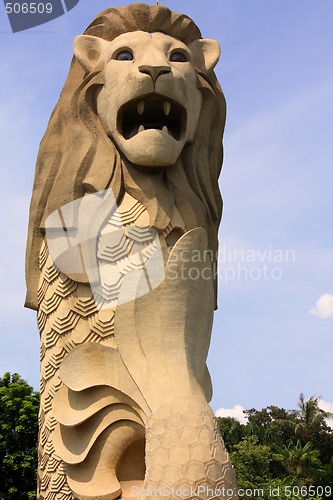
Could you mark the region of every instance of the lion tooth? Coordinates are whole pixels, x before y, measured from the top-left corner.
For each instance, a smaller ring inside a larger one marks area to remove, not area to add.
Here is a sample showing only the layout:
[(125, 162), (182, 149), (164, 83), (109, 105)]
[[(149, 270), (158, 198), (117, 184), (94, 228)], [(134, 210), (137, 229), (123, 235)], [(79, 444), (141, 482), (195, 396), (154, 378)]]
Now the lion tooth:
[(167, 117), (169, 115), (171, 108), (171, 103), (169, 101), (165, 100), (164, 99), (163, 104), (164, 113)]
[(162, 131), (163, 132), (167, 134), (169, 134), (169, 131), (167, 126), (163, 126)]
[(138, 101), (137, 106), (138, 113), (141, 115), (143, 114), (145, 107), (145, 102), (142, 98), (142, 100)]
[(144, 125), (140, 125), (139, 130), (138, 128), (138, 133), (139, 133), (145, 130), (145, 129)]

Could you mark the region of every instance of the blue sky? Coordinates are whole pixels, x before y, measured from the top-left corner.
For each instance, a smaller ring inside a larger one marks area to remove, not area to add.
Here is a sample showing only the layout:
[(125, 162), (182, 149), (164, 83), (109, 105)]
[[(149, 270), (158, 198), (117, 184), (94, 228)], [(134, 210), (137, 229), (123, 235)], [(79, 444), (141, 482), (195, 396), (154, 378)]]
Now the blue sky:
[[(186, 13), (196, 21), (205, 37), (218, 39), (222, 49), (221, 60), (216, 71), (227, 98), (228, 114), (224, 140), (225, 158), (220, 183), (225, 205), (220, 234), (220, 271), (219, 308), (215, 315), (209, 365), (214, 387), (213, 408), (254, 407), (259, 409), (271, 404), (294, 409), (300, 392), (304, 391), (306, 396), (321, 395), (333, 410), (332, 362), (333, 346), (333, 249), (332, 199), (333, 183), (333, 68), (331, 60), (333, 51), (333, 4), (331, 0), (216, 0), (196, 1), (166, 0), (169, 9)], [(0, 5), (0, 101), (1, 162), (0, 189), (3, 228), (0, 260), (1, 326), (0, 374), (17, 371), (37, 389), (39, 382), (39, 342), (35, 313), (24, 308), (24, 258), (28, 210), (38, 146), (65, 80), (72, 55), (72, 39), (82, 32), (100, 10), (113, 5), (127, 5), (122, 2), (80, 0), (79, 4), (69, 13), (45, 25), (12, 35), (4, 7)]]

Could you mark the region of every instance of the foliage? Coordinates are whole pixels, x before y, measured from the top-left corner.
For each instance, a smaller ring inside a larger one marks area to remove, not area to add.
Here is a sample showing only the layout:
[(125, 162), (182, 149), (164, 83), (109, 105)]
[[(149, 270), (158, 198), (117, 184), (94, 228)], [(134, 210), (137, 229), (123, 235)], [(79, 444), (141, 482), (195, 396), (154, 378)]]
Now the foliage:
[(247, 429), (248, 433), (256, 435), (259, 439), (259, 442), (263, 444), (267, 443), (272, 444), (272, 442), (278, 445), (284, 444), (292, 438), (294, 434), (293, 427), (290, 423), (292, 417), (287, 410), (279, 408), (275, 406), (269, 406), (259, 411), (255, 409), (246, 410), (245, 413), (248, 418), (248, 424)]
[(312, 396), (309, 400), (305, 400), (303, 392), (301, 393), (299, 398), (298, 407), (298, 411), (296, 412), (295, 427), (295, 434), (304, 440), (305, 442), (316, 441), (317, 436), (321, 429), (326, 418), (332, 417), (332, 414), (323, 410), (318, 406), (320, 398), (319, 396)]
[(232, 417), (227, 417), (221, 418), (220, 416), (217, 420), (220, 432), (223, 437), (225, 445), (226, 445), (230, 454), (234, 450), (234, 446), (238, 444), (242, 439), (246, 435), (245, 426), (241, 424), (238, 420)]
[(289, 442), (288, 446), (284, 445), (279, 454), (274, 454), (273, 459), (281, 461), (284, 463), (289, 474), (293, 477), (299, 478), (301, 485), (311, 485), (315, 483), (319, 473), (323, 471), (319, 457), (320, 453), (319, 450), (313, 449), (313, 443), (307, 442), (303, 447), (299, 439), (296, 444)]
[[(246, 490), (253, 490), (265, 487), (268, 481), (271, 477), (269, 465), (272, 460), (270, 446), (259, 444), (258, 437), (251, 435), (243, 438), (234, 448), (235, 451), (231, 454), (231, 460), (237, 472), (237, 484), (238, 488)], [(252, 497), (244, 497), (248, 499)]]
[(37, 445), (39, 394), (16, 374), (5, 373), (0, 380), (0, 500), (15, 500), (36, 498)]
[[(239, 497), (243, 499), (259, 498), (257, 489), (265, 492), (263, 498), (270, 498), (296, 500), (317, 500), (323, 498), (333, 498), (333, 430), (326, 424), (326, 419), (332, 417), (330, 413), (323, 411), (319, 406), (320, 397), (314, 396), (306, 400), (302, 393), (299, 398), (297, 410), (286, 410), (272, 405), (259, 411), (254, 408), (245, 411), (248, 420), (246, 425), (242, 425), (235, 419), (230, 417), (218, 418), (219, 427), (226, 446), (231, 455), (231, 459), (235, 468), (238, 488), (242, 490), (248, 490), (247, 494)], [(327, 488), (326, 493), (331, 489), (331, 494), (320, 496), (322, 486)], [(285, 494), (288, 488), (295, 492), (293, 497)], [(303, 494), (308, 491), (315, 493)], [(270, 494), (273, 489), (275, 494)]]

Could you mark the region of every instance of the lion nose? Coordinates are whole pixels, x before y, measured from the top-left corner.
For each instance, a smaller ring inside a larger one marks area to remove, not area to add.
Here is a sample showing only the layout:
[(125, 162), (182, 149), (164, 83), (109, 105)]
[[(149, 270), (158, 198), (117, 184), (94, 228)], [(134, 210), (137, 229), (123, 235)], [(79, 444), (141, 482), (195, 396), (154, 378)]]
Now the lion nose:
[(138, 68), (141, 73), (149, 74), (155, 84), (157, 78), (161, 75), (171, 72), (171, 68), (168, 66), (156, 66), (142, 65)]

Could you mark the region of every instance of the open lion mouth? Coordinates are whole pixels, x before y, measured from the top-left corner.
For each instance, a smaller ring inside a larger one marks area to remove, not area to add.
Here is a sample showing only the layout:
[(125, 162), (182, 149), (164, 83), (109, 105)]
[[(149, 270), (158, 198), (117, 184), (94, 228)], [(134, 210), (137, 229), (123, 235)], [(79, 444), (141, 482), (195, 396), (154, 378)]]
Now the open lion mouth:
[(184, 107), (160, 95), (154, 94), (126, 103), (122, 106), (118, 113), (118, 130), (125, 139), (130, 139), (142, 131), (152, 129), (160, 130), (168, 134), (176, 140), (180, 140), (185, 131), (187, 114)]

